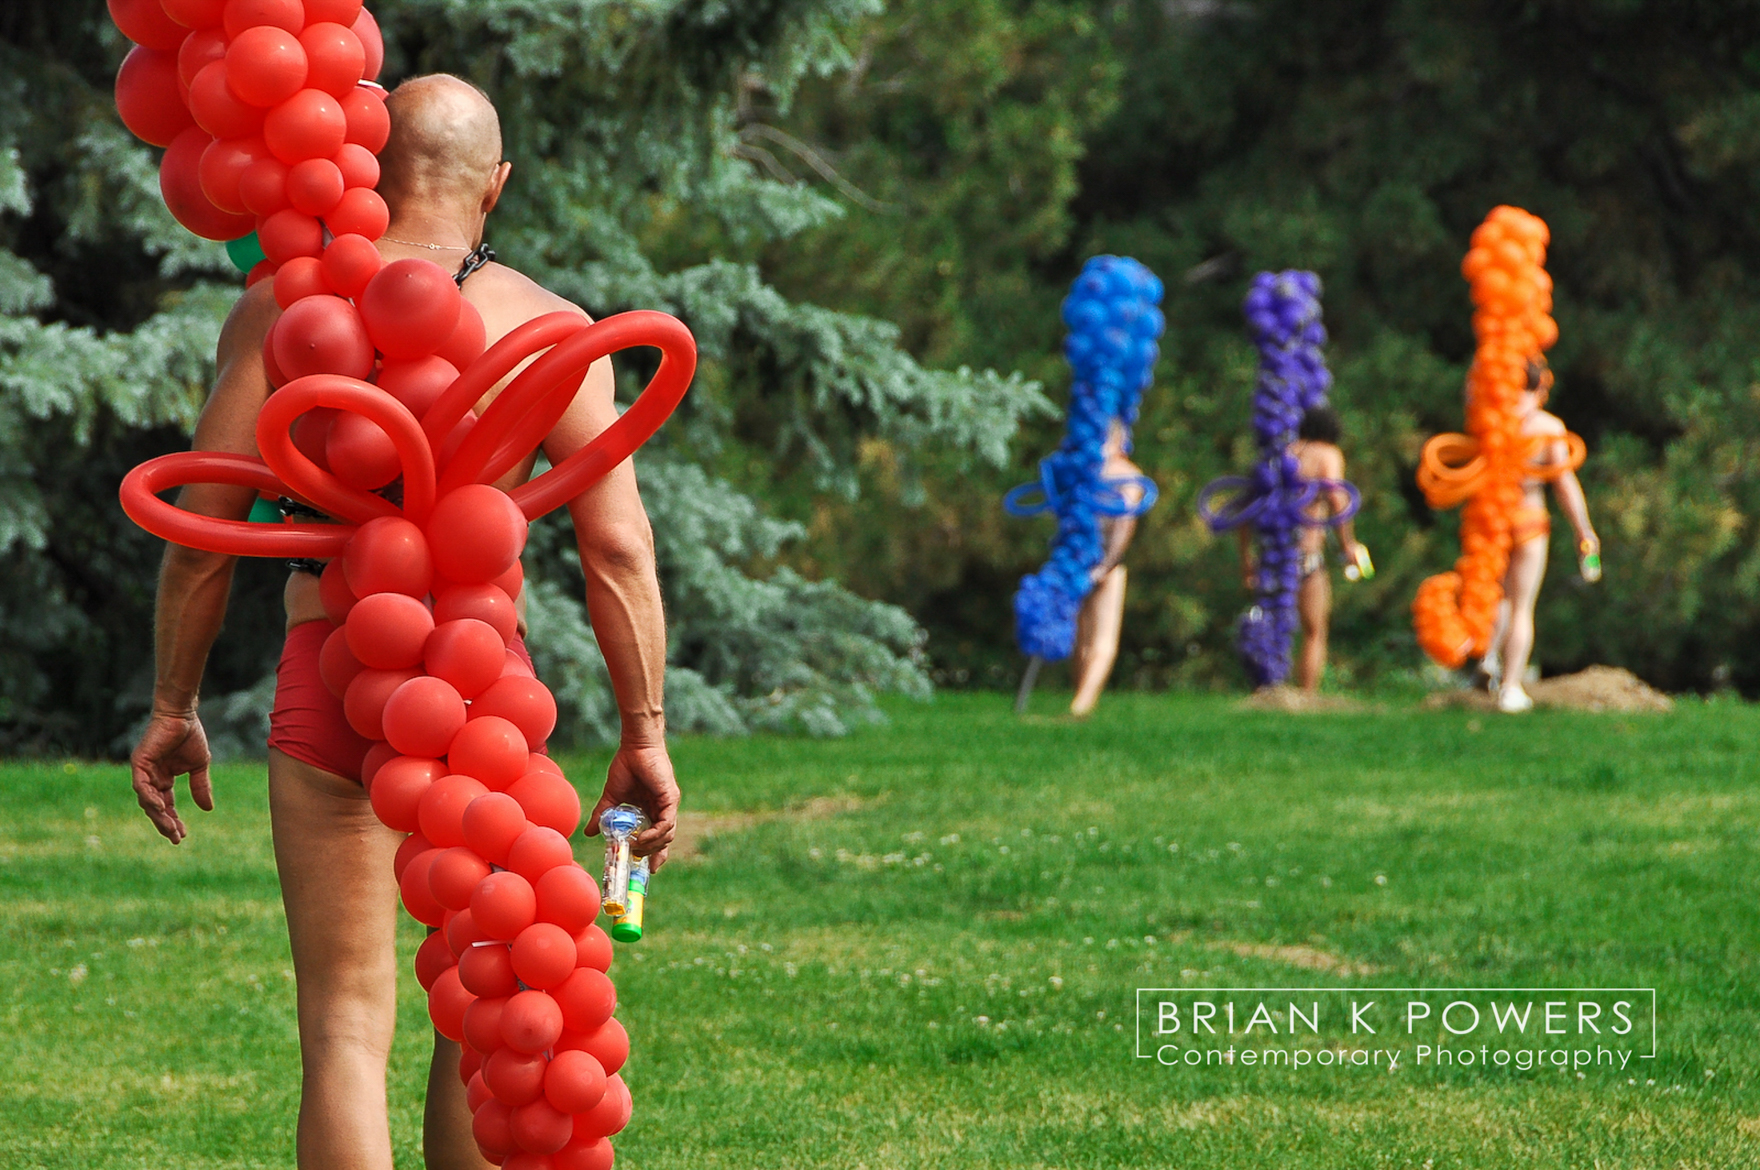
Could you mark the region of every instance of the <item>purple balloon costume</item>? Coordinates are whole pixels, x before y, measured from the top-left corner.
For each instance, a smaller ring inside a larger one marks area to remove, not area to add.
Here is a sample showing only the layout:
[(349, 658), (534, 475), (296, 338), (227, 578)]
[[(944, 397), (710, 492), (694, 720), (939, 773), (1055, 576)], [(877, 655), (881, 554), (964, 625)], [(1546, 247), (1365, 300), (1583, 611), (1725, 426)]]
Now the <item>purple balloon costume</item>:
[[(1237, 644), (1256, 687), (1279, 684), (1289, 675), (1292, 638), (1298, 626), (1297, 595), (1301, 580), (1300, 532), (1319, 523), (1336, 526), (1354, 515), (1361, 500), (1355, 487), (1342, 481), (1308, 480), (1300, 474), (1298, 460), (1288, 451), (1306, 410), (1324, 405), (1332, 381), (1321, 350), (1328, 337), (1321, 320), (1320, 279), (1312, 272), (1290, 270), (1257, 274), (1242, 308), (1261, 357), (1253, 401), (1253, 426), (1261, 457), (1250, 476), (1217, 478), (1198, 493), (1197, 510), (1213, 532), (1252, 523), (1257, 535), (1259, 551), (1255, 602), (1240, 619)], [(1306, 511), (1321, 492), (1339, 489), (1346, 491), (1350, 501), (1344, 511), (1321, 521)]]

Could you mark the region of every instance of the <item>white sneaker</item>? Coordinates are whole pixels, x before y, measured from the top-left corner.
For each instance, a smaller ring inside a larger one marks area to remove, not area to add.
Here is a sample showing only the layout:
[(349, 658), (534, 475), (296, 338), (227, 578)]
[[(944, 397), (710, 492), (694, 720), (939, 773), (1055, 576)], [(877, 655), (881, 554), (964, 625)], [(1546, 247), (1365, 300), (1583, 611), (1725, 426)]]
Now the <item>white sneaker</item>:
[(1511, 683), (1501, 687), (1497, 694), (1497, 706), (1499, 711), (1506, 713), (1523, 713), (1533, 709), (1535, 703), (1519, 683)]

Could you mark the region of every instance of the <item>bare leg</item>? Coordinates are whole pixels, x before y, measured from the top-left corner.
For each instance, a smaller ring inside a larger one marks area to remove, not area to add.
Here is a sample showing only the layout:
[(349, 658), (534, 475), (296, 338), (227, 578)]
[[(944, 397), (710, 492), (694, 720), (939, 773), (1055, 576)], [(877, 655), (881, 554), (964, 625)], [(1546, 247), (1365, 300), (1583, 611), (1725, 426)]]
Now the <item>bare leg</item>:
[[(270, 751), (270, 801), (276, 852), (296, 974), (303, 1077), (297, 1144), (300, 1170), (390, 1170), (392, 1164), (385, 1092), (385, 1070), (395, 1026), (397, 966), (395, 944), (398, 904), (392, 861), (402, 837), (377, 821), (359, 784)], [(470, 1133), (470, 1117), (458, 1077), (459, 1046), (438, 1036), (425, 1125), (426, 1164), (433, 1170), (487, 1170)]]
[(1503, 677), (1506, 686), (1521, 687), (1534, 641), (1534, 610), (1548, 560), (1549, 542), (1545, 536), (1537, 536), (1512, 549), (1506, 584), (1510, 613), (1503, 649)]
[(1299, 687), (1312, 693), (1318, 689), (1327, 658), (1331, 593), (1330, 575), (1323, 569), (1307, 575), (1300, 584), (1297, 597), (1297, 605), (1303, 633), (1303, 641), (1297, 672)]
[(392, 1170), (385, 1091), (385, 1070), (395, 1025), (396, 993), (395, 926), (398, 909), (392, 862), (400, 837), (377, 821), (360, 785), (270, 750), (269, 791), (275, 849), (297, 981), (298, 1019), (303, 1075), (296, 1150), (300, 1170)]
[(491, 1170), (491, 1164), (484, 1160), (473, 1137), (465, 1087), (459, 1076), (461, 1045), (436, 1034), (433, 1058), (430, 1069), (424, 1120), (424, 1149), (426, 1170)]
[(1505, 597), (1498, 603), (1497, 616), (1486, 653), (1480, 662), (1480, 672), (1486, 677), (1488, 689), (1494, 692), (1498, 689), (1503, 675), (1504, 645), (1509, 629), (1511, 608), (1509, 598), (1512, 567), (1506, 570), (1504, 585)]
[(1121, 630), (1127, 579), (1125, 568), (1121, 565), (1113, 568), (1092, 591), (1084, 604), (1078, 624), (1076, 667), (1077, 690), (1071, 706), (1071, 714), (1084, 717), (1095, 707), (1115, 663)]

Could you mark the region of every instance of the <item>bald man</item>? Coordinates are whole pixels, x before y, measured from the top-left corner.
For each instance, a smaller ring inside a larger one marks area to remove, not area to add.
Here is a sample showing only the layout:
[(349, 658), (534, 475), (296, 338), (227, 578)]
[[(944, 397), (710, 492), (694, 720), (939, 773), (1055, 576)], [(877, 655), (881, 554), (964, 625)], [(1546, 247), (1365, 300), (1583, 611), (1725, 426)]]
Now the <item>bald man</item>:
[[(296, 975), (303, 1078), (296, 1151), (301, 1170), (392, 1170), (384, 1080), (396, 1013), (398, 895), (392, 860), (402, 838), (374, 816), (358, 777), (366, 744), (348, 728), (338, 701), (317, 681), (316, 653), (327, 630), (315, 563), (296, 562), (285, 591), (287, 629), (269, 745), (269, 800), (275, 849)], [(408, 80), (388, 98), (392, 133), (381, 159), (391, 226), (378, 246), (388, 260), (419, 257), (448, 267), (484, 318), (490, 344), (534, 316), (579, 309), (480, 252), (485, 223), (509, 181), (496, 112), (482, 93), (454, 77), (432, 76)], [(665, 631), (650, 528), (629, 462), (569, 505), (585, 579), (588, 611), (619, 702), (623, 733), (596, 811), (626, 800), (644, 807), (654, 824), (635, 845), (658, 868), (674, 831), (678, 794), (664, 739)], [(156, 680), (152, 719), (132, 757), (134, 787), (142, 807), (163, 836), (178, 844), (189, 832), (174, 803), (174, 780), (187, 773), (196, 806), (212, 809), (208, 748), (196, 708), (206, 657), (224, 619), (235, 558), (170, 545), (164, 558), (156, 609)], [(223, 328), (218, 347), (218, 379), (196, 430), (194, 449), (256, 455), (255, 421), (271, 390), (260, 358), (264, 337), (279, 314), (268, 281), (245, 292)], [(424, 1157), (431, 1170), (484, 1170), (458, 1074), (459, 1046), (436, 1035), (425, 1114)], [(593, 365), (575, 402), (541, 446), (552, 464), (560, 463), (616, 420), (609, 359)], [(194, 485), (183, 492), (182, 507), (211, 516), (244, 520), (255, 502), (252, 490)], [(498, 484), (509, 489), (531, 477), (535, 452)], [(481, 411), (505, 383), (484, 395)]]

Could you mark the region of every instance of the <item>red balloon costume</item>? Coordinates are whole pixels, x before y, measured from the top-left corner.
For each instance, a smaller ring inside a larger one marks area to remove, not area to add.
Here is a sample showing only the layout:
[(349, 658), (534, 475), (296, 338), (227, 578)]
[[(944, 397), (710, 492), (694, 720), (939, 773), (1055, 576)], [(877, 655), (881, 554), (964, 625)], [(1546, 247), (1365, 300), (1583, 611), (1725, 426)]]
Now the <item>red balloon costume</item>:
[[(168, 455), (135, 468), (121, 486), (123, 508), (142, 527), (170, 541), (232, 555), (333, 558), (320, 587), (332, 625), (319, 668), (355, 730), (374, 743), (362, 772), (375, 814), (408, 837), (395, 862), (405, 909), (435, 929), (414, 964), (438, 1032), (465, 1045), (460, 1068), (484, 1157), (511, 1170), (604, 1170), (614, 1162), (609, 1139), (629, 1121), (632, 1100), (619, 1075), (629, 1038), (615, 1018), (610, 939), (594, 924), (601, 896), (567, 842), (581, 820), (581, 799), (540, 747), (557, 720), (553, 696), (510, 653), (528, 522), (576, 497), (622, 462), (670, 416), (694, 373), (695, 345), (681, 322), (658, 312), (628, 312), (591, 325), (566, 312), (534, 319), (485, 350), (484, 322), (443, 269), (419, 259), (384, 264), (373, 242), (385, 232), (389, 211), (374, 189), (390, 123), (375, 78), (384, 56), (377, 25), (359, 0), (108, 0), (115, 23), (136, 44), (117, 75), (117, 106), (126, 125), (146, 142), (166, 147), (160, 185), (173, 215), (196, 235), (227, 241), (257, 231), (266, 258), (247, 279), (271, 279), (282, 312), (263, 348), (273, 392), (257, 422), (258, 458), (199, 452)], [(560, 465), (508, 493), (493, 486), (559, 422), (593, 361), (632, 345), (658, 347), (664, 355), (650, 385), (614, 425)], [(196, 516), (157, 497), (192, 482), (232, 484), (300, 501), (339, 523), (268, 525)], [(522, 362), (540, 354), (478, 418), (473, 406)], [(373, 493), (402, 477), (401, 506)]]

